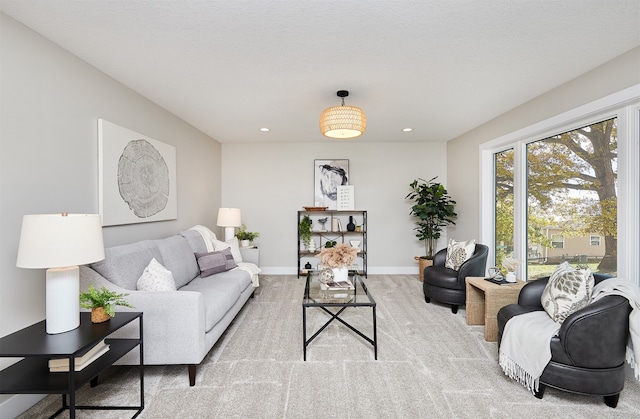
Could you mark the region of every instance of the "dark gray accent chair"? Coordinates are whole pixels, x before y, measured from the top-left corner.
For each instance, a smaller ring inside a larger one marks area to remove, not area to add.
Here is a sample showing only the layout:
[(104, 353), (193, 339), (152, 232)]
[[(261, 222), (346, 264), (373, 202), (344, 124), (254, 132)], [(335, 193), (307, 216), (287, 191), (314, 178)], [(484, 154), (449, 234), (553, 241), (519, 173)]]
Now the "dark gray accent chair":
[[(539, 380), (539, 389), (534, 395), (541, 400), (547, 386), (561, 390), (578, 394), (604, 396), (604, 401), (607, 406), (615, 408), (624, 385), (625, 377), (625, 357), (629, 327), (629, 316), (631, 309), (627, 299), (621, 296), (612, 295), (604, 297), (573, 313), (562, 323), (557, 336), (552, 338), (550, 345), (552, 358), (545, 368)], [(546, 277), (527, 283), (520, 292), (518, 303), (505, 306), (497, 314), (499, 334), (498, 343), (500, 345), (504, 328), (508, 320), (517, 315), (542, 310), (541, 295), (550, 277)], [(607, 275), (593, 274), (596, 283), (611, 277)]]
[(424, 276), (423, 288), (426, 303), (430, 303), (431, 299), (443, 303), (452, 305), (451, 309), (454, 314), (458, 312), (458, 307), (465, 304), (466, 298), (466, 287), (465, 278), (468, 276), (485, 276), (488, 251), (488, 246), (481, 244), (476, 244), (474, 254), (466, 261), (462, 264), (458, 271), (445, 267), (446, 254), (447, 248), (443, 249), (437, 252), (433, 260), (433, 265), (425, 268), (423, 272)]

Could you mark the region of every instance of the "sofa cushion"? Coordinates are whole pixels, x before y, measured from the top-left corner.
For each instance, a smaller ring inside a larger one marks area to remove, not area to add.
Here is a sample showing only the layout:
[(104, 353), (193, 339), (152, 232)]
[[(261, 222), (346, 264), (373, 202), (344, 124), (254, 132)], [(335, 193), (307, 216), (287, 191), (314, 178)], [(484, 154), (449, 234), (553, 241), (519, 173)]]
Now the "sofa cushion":
[(163, 260), (162, 264), (172, 272), (177, 289), (189, 282), (199, 274), (198, 265), (193, 252), (189, 244), (185, 238), (179, 235), (176, 235), (165, 239), (154, 240), (162, 256)]
[(105, 248), (105, 258), (101, 261), (91, 264), (91, 268), (108, 280), (118, 286), (130, 290), (136, 290), (137, 282), (150, 261), (154, 258), (162, 264), (164, 263), (161, 253), (152, 240), (146, 240), (130, 244)]
[(205, 253), (195, 253), (200, 270), (200, 277), (205, 277), (232, 269), (237, 266), (229, 248), (224, 249), (224, 250)]
[(465, 261), (472, 257), (475, 251), (475, 239), (473, 240), (459, 242), (451, 239), (448, 245), (446, 255), (445, 267), (457, 271)]
[(175, 282), (172, 273), (153, 258), (137, 282), (137, 289), (141, 291), (175, 291), (176, 289)]
[(584, 307), (588, 304), (594, 284), (594, 277), (589, 269), (575, 269), (570, 266), (568, 262), (564, 262), (555, 269), (541, 295), (541, 302), (544, 309), (555, 322), (562, 322), (572, 313)]
[(198, 277), (183, 287), (178, 291), (194, 291), (202, 293), (205, 304), (205, 328), (206, 332), (210, 331), (224, 316), (240, 297), (242, 291), (251, 285), (250, 275), (246, 272), (239, 269), (235, 269), (216, 274), (212, 277), (208, 277), (204, 278)]
[(243, 262), (242, 255), (239, 248), (239, 244), (237, 239), (235, 237), (231, 239), (224, 242), (216, 239), (212, 240), (214, 246), (214, 250), (219, 251), (228, 248), (230, 249), (236, 263)]
[(207, 253), (207, 248), (205, 242), (202, 236), (198, 231), (194, 230), (186, 230), (180, 232), (179, 235), (185, 238), (191, 248), (193, 253)]

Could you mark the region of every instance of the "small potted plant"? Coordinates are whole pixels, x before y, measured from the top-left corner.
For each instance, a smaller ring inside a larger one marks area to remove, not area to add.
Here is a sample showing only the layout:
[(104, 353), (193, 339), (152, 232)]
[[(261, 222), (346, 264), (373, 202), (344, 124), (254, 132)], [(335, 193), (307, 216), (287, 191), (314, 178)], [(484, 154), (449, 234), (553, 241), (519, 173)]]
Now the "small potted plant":
[(502, 265), (507, 271), (505, 278), (506, 281), (511, 283), (516, 282), (516, 277), (515, 272), (520, 265), (520, 261), (516, 259), (512, 258), (506, 258), (502, 260)]
[(249, 247), (254, 239), (258, 238), (260, 234), (257, 232), (250, 232), (246, 230), (246, 224), (241, 224), (240, 230), (234, 235), (240, 242), (240, 247)]
[(130, 294), (119, 294), (112, 291), (103, 286), (101, 290), (97, 290), (91, 283), (85, 292), (80, 293), (80, 305), (82, 308), (91, 309), (91, 319), (92, 323), (100, 323), (106, 321), (115, 316), (114, 306), (122, 306), (131, 308), (135, 308), (123, 298)]
[(311, 229), (312, 223), (310, 218), (308, 215), (304, 215), (301, 220), (299, 224), (299, 235), (302, 242), (306, 249), (308, 249), (311, 243)]

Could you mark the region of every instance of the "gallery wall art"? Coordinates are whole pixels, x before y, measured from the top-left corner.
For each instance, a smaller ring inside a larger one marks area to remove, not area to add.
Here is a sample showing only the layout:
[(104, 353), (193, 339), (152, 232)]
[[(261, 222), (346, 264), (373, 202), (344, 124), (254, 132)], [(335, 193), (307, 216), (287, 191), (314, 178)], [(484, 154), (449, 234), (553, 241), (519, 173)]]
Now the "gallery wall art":
[(316, 207), (322, 207), (326, 206), (329, 210), (333, 210), (337, 209), (338, 189), (339, 186), (349, 185), (349, 159), (335, 159), (333, 160), (314, 160), (314, 202)]
[(98, 122), (99, 138), (99, 206), (104, 226), (128, 224), (177, 219), (176, 151), (174, 147), (100, 118)]

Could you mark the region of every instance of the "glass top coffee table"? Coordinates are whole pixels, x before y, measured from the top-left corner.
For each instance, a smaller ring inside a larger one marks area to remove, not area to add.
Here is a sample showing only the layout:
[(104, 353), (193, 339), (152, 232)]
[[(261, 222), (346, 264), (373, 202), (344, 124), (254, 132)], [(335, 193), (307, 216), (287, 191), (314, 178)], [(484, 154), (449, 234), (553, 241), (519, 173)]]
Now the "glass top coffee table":
[[(320, 271), (309, 271), (307, 275), (303, 300), (302, 304), (303, 312), (303, 343), (304, 359), (306, 362), (306, 356), (307, 346), (334, 320), (336, 320), (360, 336), (372, 345), (374, 349), (374, 358), (377, 359), (376, 303), (368, 290), (361, 276), (357, 274), (350, 275), (349, 278), (354, 287), (350, 288), (337, 288), (327, 289), (320, 282)], [(339, 316), (349, 307), (370, 307), (372, 311), (373, 339), (367, 336)], [(329, 314), (331, 318), (307, 340), (306, 310), (311, 307), (317, 307)]]

